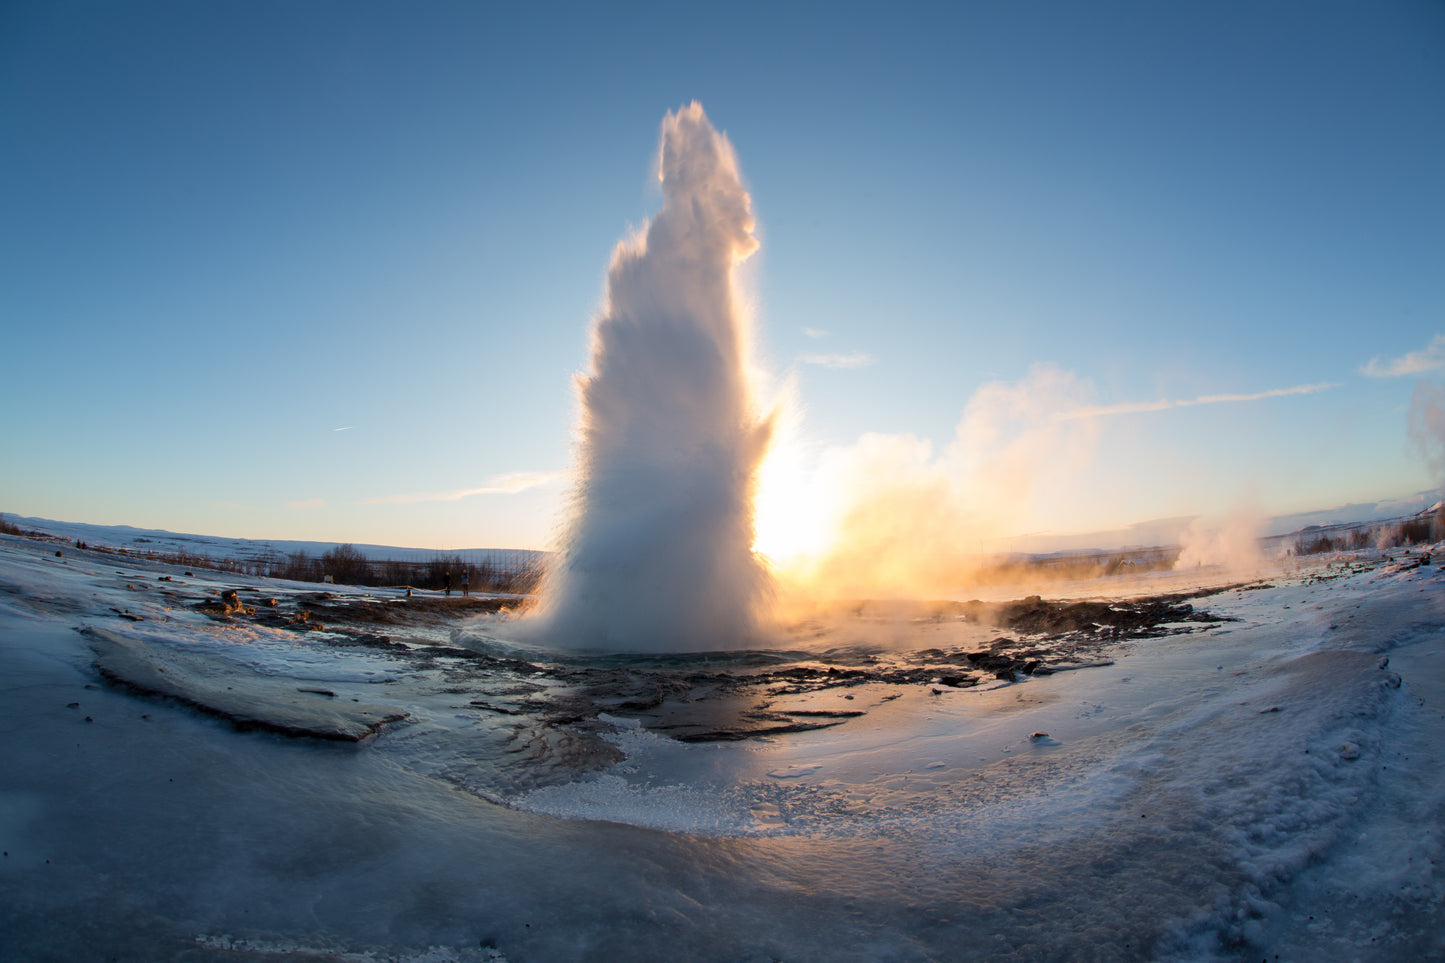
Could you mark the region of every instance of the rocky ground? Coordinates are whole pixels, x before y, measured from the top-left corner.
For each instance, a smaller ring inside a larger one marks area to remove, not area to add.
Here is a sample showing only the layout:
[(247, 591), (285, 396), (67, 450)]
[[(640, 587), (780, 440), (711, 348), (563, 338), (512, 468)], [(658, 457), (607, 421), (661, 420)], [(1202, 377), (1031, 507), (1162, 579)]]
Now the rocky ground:
[[(203, 590), (182, 578), (158, 576), (155, 588), (171, 607), (191, 610), (221, 624), (248, 623), (293, 633), (329, 647), (366, 649), (433, 677), (438, 691), (464, 697), (467, 709), (525, 720), (527, 728), (592, 730), (600, 716), (627, 719), (683, 742), (734, 741), (837, 726), (864, 715), (878, 700), (877, 688), (930, 687), (935, 693), (1023, 681), (1032, 676), (1109, 664), (1111, 651), (1124, 643), (1206, 630), (1224, 619), (1196, 606), (1200, 598), (1224, 589), (1121, 601), (1052, 602), (1035, 596), (1012, 602), (846, 603), (791, 626), (787, 641), (805, 641), (823, 623), (887, 621), (929, 625), (943, 645), (908, 651), (859, 642), (816, 651), (805, 646), (680, 656), (570, 654), (565, 658), (525, 658), (485, 642), (494, 626), (474, 620), (523, 605), (518, 597), (359, 594), (353, 591), (308, 591), (265, 584)], [(359, 740), (408, 715), (405, 707), (360, 704), (339, 716), (332, 707), (312, 721), (299, 714), (297, 703), (337, 702), (334, 691), (316, 687), (278, 694), (273, 687), (250, 686), (245, 700), (235, 698), (235, 669), (176, 665), (176, 657), (101, 630), (90, 631), (98, 666), (106, 679), (141, 693), (178, 699), (244, 726), (326, 738)], [(853, 692), (867, 686), (874, 698), (857, 701)], [(144, 619), (126, 610), (116, 612), (124, 620)], [(203, 682), (223, 673), (228, 684)]]

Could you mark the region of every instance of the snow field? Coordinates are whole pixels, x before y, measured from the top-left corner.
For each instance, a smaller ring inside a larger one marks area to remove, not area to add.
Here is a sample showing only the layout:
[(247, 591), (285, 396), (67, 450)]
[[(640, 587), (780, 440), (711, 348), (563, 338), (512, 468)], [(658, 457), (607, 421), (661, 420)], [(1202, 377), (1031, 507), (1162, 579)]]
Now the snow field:
[[(266, 959), (281, 951), (337, 959), (572, 959), (626, 954), (639, 959), (1227, 959), (1279, 953), (1282, 959), (1426, 959), (1441, 955), (1441, 817), (1445, 812), (1445, 594), (1437, 567), (1366, 572), (1207, 599), (1210, 611), (1240, 618), (1201, 634), (1127, 643), (1112, 666), (1057, 674), (986, 691), (853, 692), (869, 713), (841, 727), (722, 747), (680, 744), (613, 718), (609, 738), (620, 759), (579, 779), (561, 765), (541, 780), (506, 781), (512, 751), (506, 720), (449, 708), (461, 697), (433, 692), (377, 655), (334, 652), (267, 632), (220, 632), (132, 587), (169, 573), (39, 550), (0, 538), (0, 745), (0, 955), (7, 959)], [(100, 623), (267, 673), (370, 694), (413, 693), (414, 719), (361, 748), (235, 731), (223, 722), (100, 684), (76, 625)], [(123, 621), (114, 609), (143, 613), (145, 623)]]

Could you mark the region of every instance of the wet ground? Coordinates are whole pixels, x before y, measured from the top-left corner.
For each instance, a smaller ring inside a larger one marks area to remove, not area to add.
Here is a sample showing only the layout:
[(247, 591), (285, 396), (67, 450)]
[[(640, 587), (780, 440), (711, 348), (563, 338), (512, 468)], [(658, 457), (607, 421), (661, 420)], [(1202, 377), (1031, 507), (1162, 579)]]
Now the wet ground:
[[(219, 625), (253, 625), (293, 633), (310, 646), (357, 650), (395, 663), (399, 675), (426, 680), (430, 692), (459, 696), (455, 708), (495, 716), (535, 739), (590, 745), (601, 761), (614, 761), (615, 751), (592, 735), (622, 719), (685, 743), (747, 740), (844, 725), (907, 688), (926, 687), (933, 692), (1012, 684), (1037, 676), (1110, 664), (1115, 648), (1142, 640), (1198, 632), (1228, 620), (1207, 611), (1207, 597), (1225, 589), (1116, 601), (1048, 601), (1036, 596), (1009, 602), (853, 602), (832, 604), (785, 628), (775, 647), (734, 652), (652, 655), (548, 651), (505, 642), (508, 618), (528, 601), (520, 597), (317, 591), (265, 585), (221, 589), (160, 576), (156, 588), (171, 608), (200, 613)], [(336, 703), (335, 691), (313, 685), (279, 698), (273, 688), (254, 686), (245, 705), (225, 694), (240, 684), (227, 667), (227, 688), (203, 685), (198, 679), (223, 672), (218, 666), (174, 666), (166, 674), (145, 658), (146, 646), (93, 630), (92, 645), (105, 678), (138, 692), (179, 699), (245, 726), (324, 738), (363, 739), (409, 715), (402, 696), (401, 707), (363, 706), (347, 724), (296, 724), (296, 694)], [(931, 643), (925, 648), (900, 648), (891, 642), (900, 630)], [(126, 620), (144, 619), (128, 611), (116, 613)]]

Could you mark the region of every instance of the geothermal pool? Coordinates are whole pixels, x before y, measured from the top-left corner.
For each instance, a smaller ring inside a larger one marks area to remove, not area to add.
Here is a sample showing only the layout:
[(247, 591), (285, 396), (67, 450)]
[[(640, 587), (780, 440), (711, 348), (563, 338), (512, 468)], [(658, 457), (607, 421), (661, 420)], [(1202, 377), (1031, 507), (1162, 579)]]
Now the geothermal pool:
[[(774, 648), (724, 656), (563, 655), (511, 645), (489, 602), (425, 598), (409, 617), (385, 623), (365, 609), (406, 600), (338, 587), (324, 600), (314, 586), (186, 570), (0, 537), (0, 708), (8, 735), (0, 759), (0, 955), (7, 959), (569, 960), (574, 959), (1038, 959), (1429, 958), (1445, 951), (1439, 859), (1445, 796), (1445, 598), (1438, 566), (1374, 553), (1188, 600), (1155, 624), (1098, 637), (1018, 631), (961, 608), (838, 609), (786, 626)], [(274, 731), (263, 724), (289, 698), (345, 717), (345, 706), (392, 707), (405, 715), (354, 741)], [(1003, 677), (967, 658), (1006, 636), (999, 654), (1055, 668)], [(195, 697), (151, 694), (123, 677), (149, 666), (176, 677)], [(206, 701), (241, 691), (258, 718), (239, 719)], [(320, 629), (286, 624), (287, 613), (309, 606)], [(119, 640), (138, 662), (113, 662), (103, 639)], [(213, 611), (224, 590), (236, 590), (239, 610)]]

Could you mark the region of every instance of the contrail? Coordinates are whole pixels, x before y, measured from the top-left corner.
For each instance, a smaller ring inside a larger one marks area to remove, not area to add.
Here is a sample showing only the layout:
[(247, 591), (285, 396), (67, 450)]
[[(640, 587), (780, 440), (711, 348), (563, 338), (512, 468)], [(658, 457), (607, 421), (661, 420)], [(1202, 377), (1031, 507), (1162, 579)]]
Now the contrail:
[(1089, 418), (1142, 413), (1213, 404), (1250, 402), (1286, 396), (1312, 394), (1338, 387), (1339, 383), (1316, 383), (1269, 390), (1250, 394), (1224, 394), (1200, 396), (1193, 399), (1163, 399), (1151, 402), (1122, 403), (1114, 405), (1085, 407), (1063, 412), (1056, 416), (1062, 420)]

